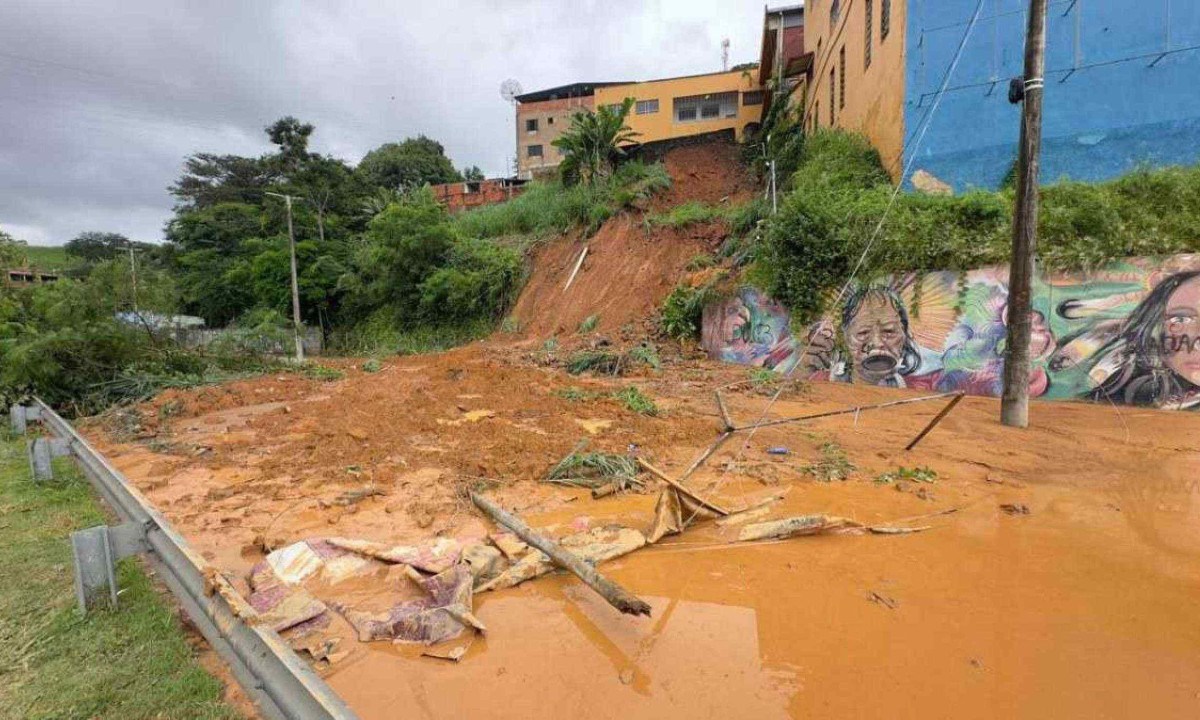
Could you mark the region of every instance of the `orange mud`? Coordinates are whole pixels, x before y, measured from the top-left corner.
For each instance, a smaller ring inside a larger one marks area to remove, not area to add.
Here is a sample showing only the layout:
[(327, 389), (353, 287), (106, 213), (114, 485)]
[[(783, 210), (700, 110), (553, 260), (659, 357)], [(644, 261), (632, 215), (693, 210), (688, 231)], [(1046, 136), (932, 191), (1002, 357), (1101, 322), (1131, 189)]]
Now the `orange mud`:
[[(476, 615), (489, 627), (458, 663), (419, 656), (420, 648), (361, 642), (335, 626), (345, 657), (317, 667), (362, 717), (600, 717), (1195, 718), (1200, 707), (1200, 624), (1194, 620), (1200, 573), (1200, 418), (1190, 414), (1060, 403), (1035, 403), (1029, 431), (1002, 428), (994, 399), (967, 398), (915, 451), (901, 449), (941, 407), (937, 401), (771, 428), (726, 444), (688, 484), (731, 507), (786, 491), (771, 518), (821, 511), (870, 523), (908, 522), (933, 528), (916, 535), (807, 537), (733, 545), (738, 528), (704, 524), (602, 566), (605, 573), (653, 605), (651, 619), (621, 616), (572, 576), (557, 575), (475, 597)], [(490, 527), (464, 500), (465, 487), (482, 487), (537, 526), (560, 525), (582, 516), (647, 529), (655, 502), (652, 492), (594, 500), (586, 493), (537, 482), (583, 436), (597, 449), (623, 453), (631, 443), (669, 474), (678, 474), (719, 430), (711, 389), (746, 379), (745, 368), (682, 361), (637, 378), (576, 378), (544, 365), (546, 353), (484, 343), (441, 355), (392, 360), (378, 373), (351, 371), (344, 380), (326, 383), (290, 376), (264, 378), (212, 389), (168, 393), (141, 408), (141, 421), (110, 422), (86, 429), (111, 459), (208, 559), (245, 589), (248, 570), (270, 548), (308, 537), (338, 535), (401, 543), (442, 535), (476, 537)], [(770, 412), (779, 417), (907, 396), (907, 391), (817, 383), (786, 395)], [(602, 393), (635, 383), (665, 410), (660, 419), (635, 415)], [(741, 423), (756, 419), (767, 401), (762, 391), (745, 382), (726, 391), (731, 412)], [(821, 482), (805, 469), (835, 454), (834, 442), (855, 467), (846, 481)], [(934, 483), (880, 484), (875, 477), (898, 467), (928, 466), (938, 473)], [(337, 498), (370, 482), (384, 494), (341, 506)], [(570, 386), (591, 392), (575, 402), (554, 393)], [(1001, 503), (1025, 504), (1028, 516), (1002, 513)], [(773, 445), (790, 448), (790, 456), (767, 455)]]

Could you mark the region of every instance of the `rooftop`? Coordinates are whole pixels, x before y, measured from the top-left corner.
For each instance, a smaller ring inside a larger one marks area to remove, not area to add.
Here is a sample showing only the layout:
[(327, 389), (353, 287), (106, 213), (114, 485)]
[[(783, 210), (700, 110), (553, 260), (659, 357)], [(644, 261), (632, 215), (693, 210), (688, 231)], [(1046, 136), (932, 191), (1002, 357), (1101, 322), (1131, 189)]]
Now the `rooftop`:
[(538, 102), (568, 97), (579, 97), (593, 95), (596, 88), (617, 85), (630, 84), (626, 82), (578, 82), (523, 94), (515, 96), (516, 101), (520, 103), (531, 102)]

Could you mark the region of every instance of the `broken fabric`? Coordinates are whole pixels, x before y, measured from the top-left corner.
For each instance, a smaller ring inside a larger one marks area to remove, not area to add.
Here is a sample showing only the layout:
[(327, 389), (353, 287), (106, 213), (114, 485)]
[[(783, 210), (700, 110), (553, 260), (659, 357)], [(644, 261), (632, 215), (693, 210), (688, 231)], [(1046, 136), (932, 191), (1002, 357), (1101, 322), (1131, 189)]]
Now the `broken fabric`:
[(341, 538), (331, 538), (327, 540), (329, 545), (390, 563), (407, 565), (429, 573), (440, 573), (457, 564), (461, 558), (463, 547), (459, 541), (451, 538), (439, 538), (431, 542), (413, 546), (403, 545), (392, 545), (364, 540)]
[(434, 644), (457, 638), (468, 626), (483, 632), (485, 627), (472, 613), (472, 589), (474, 578), (467, 564), (458, 564), (430, 578), (413, 579), (428, 594), (426, 598), (399, 603), (382, 613), (361, 612), (346, 606), (336, 606), (339, 611), (355, 629), (361, 642), (390, 639), (400, 642)]
[(368, 570), (372, 561), (351, 554), (320, 540), (299, 541), (274, 551), (252, 569), (249, 581), (252, 592), (248, 602), (259, 614), (261, 622), (278, 633), (322, 616), (327, 609), (326, 605), (301, 586), (309, 578), (318, 578), (329, 583), (335, 583), (352, 575)]

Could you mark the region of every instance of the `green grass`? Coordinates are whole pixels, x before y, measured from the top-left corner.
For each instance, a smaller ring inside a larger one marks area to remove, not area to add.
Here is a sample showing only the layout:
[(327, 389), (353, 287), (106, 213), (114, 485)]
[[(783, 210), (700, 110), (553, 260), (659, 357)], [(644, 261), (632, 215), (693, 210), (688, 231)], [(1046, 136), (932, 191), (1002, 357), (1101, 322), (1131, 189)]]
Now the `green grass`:
[(938, 475), (936, 471), (930, 468), (923, 466), (912, 468), (901, 466), (895, 470), (882, 473), (876, 477), (875, 482), (882, 484), (892, 484), (901, 481), (909, 481), (927, 483), (931, 483), (936, 482)]
[(629, 411), (639, 414), (651, 416), (656, 416), (660, 413), (656, 404), (652, 399), (641, 392), (637, 387), (630, 386), (614, 393), (613, 397), (623, 404)]
[(856, 471), (856, 466), (849, 460), (844, 451), (836, 442), (826, 442), (821, 445), (822, 458), (814, 463), (808, 464), (804, 469), (808, 474), (823, 482), (846, 480), (852, 472)]
[(491, 238), (515, 235), (543, 236), (564, 232), (574, 227), (583, 226), (589, 234), (595, 232), (605, 220), (626, 208), (641, 203), (655, 193), (670, 186), (671, 179), (661, 164), (646, 165), (635, 161), (621, 165), (613, 176), (590, 186), (582, 184), (566, 186), (557, 181), (528, 183), (520, 195), (508, 201), (464, 212), (455, 216), (455, 223), (464, 234), (471, 237)]
[(578, 327), (578, 334), (584, 334), (589, 333), (595, 330), (600, 320), (600, 316), (596, 314), (592, 314), (585, 318)]
[(57, 480), (41, 487), (31, 484), (23, 442), (9, 440), (0, 432), (0, 570), (0, 667), (0, 718), (71, 718), (237, 718), (241, 716), (222, 702), (222, 685), (200, 667), (174, 614), (133, 558), (119, 562), (120, 608), (79, 615), (76, 609), (69, 532), (106, 522), (87, 485), (69, 463), (56, 464)]
[(22, 249), (26, 256), (28, 266), (43, 270), (62, 270), (78, 264), (77, 260), (68, 257), (64, 247), (36, 246), (29, 246)]

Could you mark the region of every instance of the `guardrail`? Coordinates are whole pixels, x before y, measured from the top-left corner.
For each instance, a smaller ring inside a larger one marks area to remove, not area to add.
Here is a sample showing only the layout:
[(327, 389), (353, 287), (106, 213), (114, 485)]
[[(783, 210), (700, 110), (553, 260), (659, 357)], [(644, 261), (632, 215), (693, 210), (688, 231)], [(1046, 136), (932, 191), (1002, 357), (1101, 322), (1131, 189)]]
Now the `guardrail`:
[(265, 717), (281, 720), (357, 720), (357, 716), (332, 690), (273, 630), (257, 625), (258, 613), (243, 599), (233, 586), (190, 547), (157, 510), (64, 419), (38, 398), (32, 408), (20, 410), (21, 419), (38, 420), (64, 442), (96, 490), (125, 522), (140, 527), (147, 560), (177, 599), (191, 621), (230, 667), (235, 677)]

